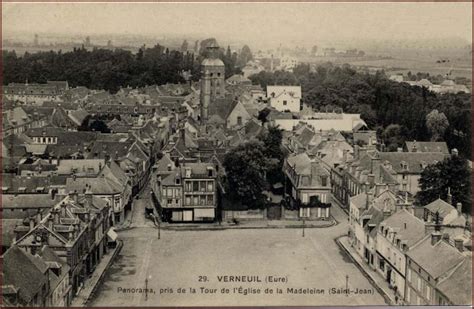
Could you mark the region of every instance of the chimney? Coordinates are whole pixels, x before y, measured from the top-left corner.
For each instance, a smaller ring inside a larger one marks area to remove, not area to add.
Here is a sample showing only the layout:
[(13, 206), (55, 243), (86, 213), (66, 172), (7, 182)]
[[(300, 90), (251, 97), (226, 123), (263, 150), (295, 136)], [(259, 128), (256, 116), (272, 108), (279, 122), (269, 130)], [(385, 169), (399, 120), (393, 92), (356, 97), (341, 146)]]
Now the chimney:
[(383, 220), (386, 220), (389, 216), (390, 218), (391, 212), (391, 211), (387, 209), (386, 209), (384, 210), (383, 211)]
[(61, 205), (61, 215), (62, 217), (66, 217), (66, 204), (63, 202)]
[(431, 245), (434, 245), (441, 240), (442, 235), (441, 234), (439, 231), (435, 231), (431, 233)]
[(30, 219), (29, 217), (29, 229), (32, 230), (34, 229), (35, 225), (35, 218), (31, 217)]
[(375, 175), (373, 174), (369, 174), (367, 177), (370, 188), (372, 188), (375, 184)]
[(41, 222), (43, 218), (42, 219), (42, 214), (39, 210), (36, 216), (36, 219), (38, 224)]
[(85, 196), (85, 199), (89, 206), (91, 206), (93, 202), (93, 194), (91, 190), (87, 190), (84, 196)]
[(77, 202), (78, 196), (77, 190), (73, 190), (75, 191), (69, 193), (69, 197), (75, 202)]
[(53, 215), (54, 224), (59, 224), (59, 209), (53, 209), (51, 212)]
[(455, 248), (458, 249), (459, 252), (463, 252), (464, 250), (464, 243), (463, 239), (459, 238), (455, 238), (457, 239), (454, 239)]
[(451, 205), (452, 205), (452, 196), (450, 192), (450, 187), (448, 187), (447, 200), (446, 202)]
[(462, 214), (462, 204), (458, 202), (456, 205), (457, 211), (459, 216), (463, 215)]
[(413, 141), (412, 152), (417, 152), (416, 140)]
[(53, 220), (54, 220), (52, 216), (49, 216), (47, 221), (47, 225), (50, 230), (54, 229), (53, 228)]

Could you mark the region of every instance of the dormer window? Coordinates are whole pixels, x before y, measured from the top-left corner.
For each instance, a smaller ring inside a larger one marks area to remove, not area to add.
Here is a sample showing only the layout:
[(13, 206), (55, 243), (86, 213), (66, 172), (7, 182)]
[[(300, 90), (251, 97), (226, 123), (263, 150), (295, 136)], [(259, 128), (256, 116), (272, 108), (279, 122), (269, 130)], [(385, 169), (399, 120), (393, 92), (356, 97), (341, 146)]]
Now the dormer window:
[(404, 161), (403, 160), (400, 164), (400, 165), (403, 171), (404, 169), (405, 171), (408, 170), (408, 163), (407, 163)]

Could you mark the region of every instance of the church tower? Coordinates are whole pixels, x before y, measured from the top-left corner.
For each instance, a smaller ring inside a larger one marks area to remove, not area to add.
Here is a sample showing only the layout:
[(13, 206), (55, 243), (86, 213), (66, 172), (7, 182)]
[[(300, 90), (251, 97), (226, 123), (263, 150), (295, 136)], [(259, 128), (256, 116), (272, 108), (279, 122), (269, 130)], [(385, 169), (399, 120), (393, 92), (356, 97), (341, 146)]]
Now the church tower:
[(225, 94), (225, 65), (218, 57), (219, 48), (216, 44), (212, 44), (207, 47), (208, 56), (201, 64), (201, 93), (200, 97), (201, 111), (201, 124), (205, 124), (208, 119), (209, 113), (209, 105), (218, 98), (224, 98)]

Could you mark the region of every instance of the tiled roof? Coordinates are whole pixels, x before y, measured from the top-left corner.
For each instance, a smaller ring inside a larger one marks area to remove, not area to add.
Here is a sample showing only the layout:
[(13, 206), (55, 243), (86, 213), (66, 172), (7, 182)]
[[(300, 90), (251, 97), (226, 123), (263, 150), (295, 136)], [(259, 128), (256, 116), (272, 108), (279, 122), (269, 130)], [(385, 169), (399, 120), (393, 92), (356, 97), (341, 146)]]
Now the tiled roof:
[(400, 152), (379, 152), (378, 154), (381, 162), (383, 165), (386, 161), (390, 163), (394, 171), (401, 173), (405, 171), (403, 168), (402, 163), (406, 163), (408, 168), (407, 172), (413, 174), (421, 174), (424, 168), (423, 166), (436, 163), (441, 161), (446, 158), (446, 155), (442, 153), (426, 153)]
[(424, 240), (407, 252), (407, 255), (426, 271), (434, 278), (438, 278), (461, 263), (466, 258), (457, 249), (449, 244), (445, 240), (440, 240), (432, 246), (431, 241), (432, 243), (431, 235), (427, 235)]
[(396, 231), (397, 235), (402, 241), (406, 241), (408, 247), (412, 246), (415, 244), (425, 236), (425, 223), (404, 209), (401, 209), (392, 215), (382, 222), (386, 227), (390, 227)]
[(472, 256), (465, 258), (463, 262), (450, 276), (445, 279), (438, 285), (438, 289), (455, 305), (472, 305)]
[(2, 194), (2, 209), (11, 209), (34, 208), (43, 208), (48, 209), (52, 207), (59, 202), (59, 198), (56, 196), (53, 200), (51, 194), (19, 194), (15, 195), (11, 194)]
[(215, 115), (219, 117), (223, 120), (225, 121), (236, 105), (237, 105), (238, 101), (234, 100), (232, 96), (226, 96), (228, 97), (216, 99), (210, 103), (209, 108), (209, 116)]
[(408, 152), (440, 152), (445, 154), (449, 154), (449, 150), (447, 145), (446, 142), (430, 142), (410, 141), (406, 141), (405, 144)]
[(5, 254), (3, 258), (3, 267), (2, 269), (4, 273), (2, 284), (15, 286), (19, 292), (19, 297), (25, 303), (30, 303), (43, 286), (47, 284), (47, 275), (42, 271), (45, 266), (47, 270), (46, 264), (43, 261), (44, 267), (37, 267), (41, 265), (41, 263), (35, 259), (28, 253), (13, 245)]
[(444, 217), (452, 211), (457, 209), (456, 208), (439, 198), (438, 199), (423, 207), (427, 209), (434, 214), (434, 213), (439, 212), (440, 217)]

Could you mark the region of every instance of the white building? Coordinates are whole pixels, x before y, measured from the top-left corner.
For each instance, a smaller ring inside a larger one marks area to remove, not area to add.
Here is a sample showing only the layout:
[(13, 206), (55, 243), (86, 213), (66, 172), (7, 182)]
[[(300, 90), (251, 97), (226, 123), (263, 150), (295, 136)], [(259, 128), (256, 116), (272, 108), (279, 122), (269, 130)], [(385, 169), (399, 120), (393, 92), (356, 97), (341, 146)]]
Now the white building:
[(282, 70), (292, 72), (294, 68), (298, 65), (298, 60), (294, 57), (288, 56), (284, 56), (280, 58), (280, 64), (279, 69)]
[(288, 111), (297, 113), (300, 111), (301, 101), (301, 86), (267, 86), (267, 97), (270, 101), (270, 105), (274, 108), (279, 111)]

